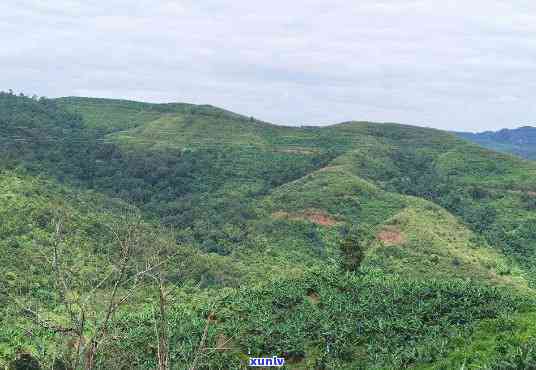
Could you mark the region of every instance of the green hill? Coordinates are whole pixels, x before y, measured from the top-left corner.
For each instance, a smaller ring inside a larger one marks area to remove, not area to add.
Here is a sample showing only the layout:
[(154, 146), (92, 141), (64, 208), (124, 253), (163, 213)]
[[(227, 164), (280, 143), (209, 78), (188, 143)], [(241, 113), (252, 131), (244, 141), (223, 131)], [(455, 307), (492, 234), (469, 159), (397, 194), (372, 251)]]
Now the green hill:
[[(87, 343), (107, 326), (93, 364), (98, 368), (156, 368), (159, 335), (165, 331), (171, 368), (243, 368), (249, 356), (285, 356), (290, 368), (510, 368), (535, 362), (530, 348), (536, 327), (524, 324), (536, 313), (533, 288), (536, 281), (536, 163), (487, 150), (443, 131), (388, 123), (350, 122), (324, 127), (280, 127), (210, 106), (183, 104), (156, 104), (90, 98), (34, 99), (2, 93), (0, 97), (0, 199), (2, 271), (2, 314), (8, 318), (0, 333), (0, 361), (7, 363), (27, 353), (48, 367), (55, 361), (71, 366), (89, 347), (69, 345), (76, 336), (53, 328), (73, 326)], [(52, 253), (61, 245), (68, 291), (64, 294)], [(168, 291), (165, 319), (158, 315), (158, 275)], [(109, 321), (103, 313), (109, 302), (123, 302), (118, 296), (128, 297)], [(122, 274), (123, 250), (130, 243), (134, 246)], [(138, 273), (163, 260), (155, 276)], [(82, 312), (92, 319), (81, 327)], [(125, 277), (116, 289), (113, 280), (119, 276)], [(27, 313), (40, 311), (39, 320)]]

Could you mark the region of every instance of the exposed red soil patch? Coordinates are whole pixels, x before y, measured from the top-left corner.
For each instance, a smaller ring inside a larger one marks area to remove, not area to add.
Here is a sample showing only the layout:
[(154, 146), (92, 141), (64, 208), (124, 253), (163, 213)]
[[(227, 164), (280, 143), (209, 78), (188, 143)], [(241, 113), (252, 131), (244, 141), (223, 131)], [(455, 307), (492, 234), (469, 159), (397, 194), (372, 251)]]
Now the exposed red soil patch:
[(273, 213), (271, 217), (278, 219), (301, 220), (307, 220), (315, 224), (323, 226), (333, 226), (338, 223), (336, 220), (326, 213), (322, 211), (314, 210), (306, 210), (308, 211), (291, 213), (281, 211)]
[(314, 223), (317, 224), (324, 226), (332, 226), (336, 224), (336, 221), (332, 218), (327, 215), (327, 214), (316, 212), (309, 212), (311, 213), (306, 213), (304, 214), (305, 218)]
[(405, 241), (405, 236), (398, 229), (389, 227), (387, 227), (378, 233), (377, 238), (385, 245), (391, 246), (394, 245), (400, 245), (404, 243)]

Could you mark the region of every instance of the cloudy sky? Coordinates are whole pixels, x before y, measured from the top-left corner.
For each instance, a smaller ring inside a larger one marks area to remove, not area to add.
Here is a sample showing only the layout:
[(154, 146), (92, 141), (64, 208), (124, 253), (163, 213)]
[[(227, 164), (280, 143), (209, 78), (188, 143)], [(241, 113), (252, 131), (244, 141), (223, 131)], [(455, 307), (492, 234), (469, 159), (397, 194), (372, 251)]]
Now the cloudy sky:
[(455, 130), (480, 130), (536, 124), (536, 3), (532, 0), (389, 0), (273, 0), (267, 1), (245, 0), (6, 0), (0, 2), (0, 89), (54, 97), (73, 95), (124, 98), (156, 102), (174, 101), (211, 104), (280, 124), (325, 124), (351, 120), (390, 121)]

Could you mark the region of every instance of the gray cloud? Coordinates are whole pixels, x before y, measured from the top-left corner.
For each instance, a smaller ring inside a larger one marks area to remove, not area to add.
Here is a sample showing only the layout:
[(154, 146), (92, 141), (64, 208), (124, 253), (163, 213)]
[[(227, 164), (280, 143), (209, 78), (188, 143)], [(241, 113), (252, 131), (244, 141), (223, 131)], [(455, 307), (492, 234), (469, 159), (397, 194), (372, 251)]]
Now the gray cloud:
[(52, 96), (80, 95), (125, 98), (159, 102), (178, 101), (212, 104), (279, 124), (326, 124), (349, 120), (388, 121), (459, 130), (477, 130), (516, 126), (536, 122), (536, 105), (532, 101), (536, 86), (536, 2), (521, 0), (422, 1), (416, 0), (366, 0), (355, 2), (344, 0), (272, 0), (268, 2), (204, 0), (85, 0), (20, 0), (0, 3), (0, 88)]

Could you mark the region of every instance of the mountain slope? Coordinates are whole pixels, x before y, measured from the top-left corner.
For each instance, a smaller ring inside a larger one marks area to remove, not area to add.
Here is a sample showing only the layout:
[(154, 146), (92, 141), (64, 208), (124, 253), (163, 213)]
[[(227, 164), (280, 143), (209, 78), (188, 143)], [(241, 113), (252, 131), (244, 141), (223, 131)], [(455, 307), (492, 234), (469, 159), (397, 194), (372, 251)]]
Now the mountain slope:
[[(5, 276), (25, 277), (36, 286), (29, 296), (10, 286), (5, 300), (48, 297), (43, 309), (49, 317), (65, 322), (68, 317), (48, 270), (40, 265), (42, 241), (54, 239), (54, 228), (47, 223), (58, 209), (68, 216), (66, 246), (72, 246), (71, 264), (76, 271), (91, 274), (96, 260), (108, 262), (113, 245), (107, 225), (123, 224), (124, 208), (134, 210), (139, 218), (139, 229), (147, 242), (135, 263), (141, 263), (154, 246), (164, 246), (171, 257), (164, 274), (170, 292), (168, 320), (170, 359), (176, 367), (193, 362), (204, 331), (207, 348), (226, 347), (200, 359), (199, 368), (240, 368), (248, 356), (283, 355), (291, 368), (406, 368), (446, 363), (457, 364), (459, 353), (466, 353), (485, 323), (499, 331), (513, 314), (521, 321), (535, 312), (533, 287), (536, 280), (536, 164), (513, 156), (490, 151), (442, 131), (388, 123), (350, 122), (321, 128), (276, 126), (213, 107), (184, 104), (156, 104), (89, 98), (40, 100), (0, 93), (0, 185), (5, 198), (0, 208), (5, 227), (1, 238)], [(148, 282), (113, 320), (113, 332), (123, 339), (104, 343), (98, 359), (100, 367), (155, 368), (155, 293)], [(33, 323), (17, 314), (17, 305), (7, 303), (10, 322), (0, 338), (0, 357), (7, 362), (20, 352), (30, 352), (48, 365), (54, 356), (68, 361), (58, 336), (42, 330), (25, 340), (23, 329)], [(496, 352), (478, 360), (478, 365), (494, 363)], [(513, 355), (531, 339), (525, 338), (507, 352)], [(92, 290), (82, 285), (79, 294), (89, 294)], [(45, 355), (36, 343), (46, 343)], [(469, 366), (473, 360), (468, 353), (464, 361)], [(107, 296), (110, 286), (98, 293)]]

